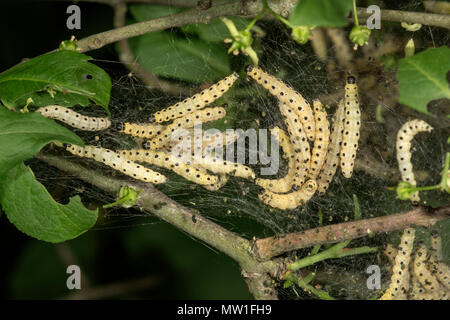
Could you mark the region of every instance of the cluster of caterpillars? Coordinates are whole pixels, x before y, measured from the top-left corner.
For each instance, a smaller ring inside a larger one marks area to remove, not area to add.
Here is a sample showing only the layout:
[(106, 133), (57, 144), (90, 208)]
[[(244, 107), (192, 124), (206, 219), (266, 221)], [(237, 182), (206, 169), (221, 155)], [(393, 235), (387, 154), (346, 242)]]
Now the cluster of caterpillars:
[[(282, 81), (253, 66), (247, 66), (246, 73), (278, 99), (280, 112), (284, 118), (286, 130), (276, 127), (271, 129), (272, 134), (279, 140), (283, 153), (288, 159), (288, 173), (280, 179), (257, 178), (255, 183), (263, 188), (259, 198), (266, 204), (283, 210), (296, 208), (304, 204), (317, 192), (324, 195), (339, 165), (345, 179), (352, 176), (361, 125), (359, 103), (356, 81), (353, 76), (348, 76), (345, 88), (345, 97), (338, 105), (331, 131), (327, 113), (319, 100), (313, 101), (313, 107), (297, 92)], [(236, 134), (220, 133), (207, 137), (201, 136), (202, 142), (196, 143), (199, 136), (195, 134), (194, 126), (199, 123), (214, 121), (223, 118), (226, 114), (226, 108), (222, 106), (210, 108), (204, 108), (223, 95), (238, 79), (238, 75), (234, 73), (210, 87), (181, 102), (159, 111), (149, 117), (149, 122), (141, 124), (122, 122), (116, 124), (116, 130), (122, 133), (144, 139), (141, 149), (114, 151), (93, 146), (79, 147), (70, 145), (65, 148), (73, 154), (94, 159), (138, 180), (155, 183), (163, 183), (167, 181), (163, 175), (137, 163), (146, 163), (171, 170), (181, 176), (210, 190), (217, 190), (226, 183), (228, 174), (248, 179), (256, 178), (253, 170), (244, 164), (226, 161), (221, 157), (213, 155), (216, 146), (222, 146), (234, 142), (237, 138)], [(110, 119), (87, 117), (62, 106), (48, 106), (36, 110), (44, 116), (62, 121), (79, 129), (93, 131), (107, 129), (111, 124)], [(174, 137), (178, 132), (182, 133), (179, 137), (183, 144), (178, 143)], [(190, 156), (186, 161), (183, 156), (187, 152)]]
[(406, 228), (402, 234), (398, 248), (395, 248), (389, 244), (385, 248), (384, 253), (388, 258), (392, 265), (392, 273), (391, 280), (388, 287), (380, 299), (383, 300), (450, 300), (450, 269), (448, 265), (443, 262), (442, 243), (442, 239), (436, 231), (431, 231), (430, 242), (430, 250), (421, 242), (417, 243), (414, 250), (415, 229), (411, 228)]
[[(117, 123), (115, 127), (117, 131), (136, 137), (145, 139), (141, 149), (125, 150), (111, 150), (94, 146), (81, 147), (72, 145), (66, 145), (66, 150), (75, 155), (92, 159), (98, 161), (135, 179), (156, 184), (164, 183), (168, 180), (164, 175), (138, 163), (144, 163), (168, 169), (185, 178), (210, 190), (219, 190), (227, 181), (227, 176), (231, 175), (247, 179), (254, 179), (255, 175), (252, 169), (240, 163), (227, 161), (213, 153), (216, 149), (235, 142), (238, 137), (235, 133), (219, 132), (214, 134), (204, 133), (201, 129), (199, 134), (193, 129), (197, 124), (222, 119), (226, 114), (226, 109), (222, 106), (211, 108), (204, 108), (223, 95), (234, 83), (238, 78), (238, 74), (234, 73), (192, 97), (158, 112), (150, 116), (149, 123), (139, 124), (124, 122)], [(107, 118), (88, 117), (62, 106), (48, 106), (37, 109), (43, 116), (61, 121), (80, 130), (93, 131), (105, 130), (111, 126), (111, 121)], [(178, 130), (185, 135), (180, 136), (181, 143), (173, 140), (173, 136)], [(183, 157), (185, 150), (190, 156), (187, 160)]]
[[(352, 176), (360, 132), (361, 117), (356, 80), (353, 76), (349, 76), (346, 83), (344, 99), (338, 105), (333, 126), (330, 134), (330, 124), (325, 109), (321, 102), (317, 100), (313, 101), (313, 107), (297, 92), (282, 81), (266, 73), (258, 67), (248, 66), (246, 70), (247, 74), (279, 100), (279, 109), (284, 119), (287, 133), (278, 128), (276, 130), (283, 153), (288, 156), (288, 171), (285, 177), (278, 179), (256, 179), (256, 183), (264, 188), (258, 197), (266, 204), (283, 210), (294, 209), (308, 201), (317, 192), (324, 194), (332, 180), (338, 166), (340, 166), (342, 174), (346, 179)], [(312, 149), (309, 142), (313, 142)]]

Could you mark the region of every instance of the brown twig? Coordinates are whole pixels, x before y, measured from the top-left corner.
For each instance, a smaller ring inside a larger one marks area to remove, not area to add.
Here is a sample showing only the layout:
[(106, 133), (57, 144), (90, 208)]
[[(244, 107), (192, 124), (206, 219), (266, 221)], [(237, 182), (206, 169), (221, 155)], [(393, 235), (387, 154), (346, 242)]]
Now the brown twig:
[(153, 287), (162, 281), (160, 277), (152, 276), (126, 281), (93, 287), (89, 288), (81, 287), (81, 290), (78, 290), (74, 293), (64, 297), (61, 299), (68, 300), (90, 300), (105, 299), (112, 298), (140, 291)]
[[(267, 292), (274, 292), (273, 284), (265, 281), (268, 277), (278, 278), (283, 270), (284, 264), (280, 261), (273, 260), (262, 263), (258, 262), (250, 253), (251, 242), (209, 220), (198, 213), (185, 207), (174, 201), (158, 190), (151, 184), (121, 180), (87, 168), (73, 161), (53, 155), (45, 154), (41, 152), (35, 157), (64, 171), (74, 175), (79, 178), (109, 193), (116, 195), (122, 186), (128, 186), (141, 191), (136, 205), (143, 210), (150, 212), (181, 230), (199, 239), (237, 261), (242, 269), (243, 274), (260, 276), (248, 280), (249, 288), (256, 298), (276, 298)], [(264, 288), (264, 292), (256, 292), (257, 288)]]
[[(139, 64), (128, 43), (128, 39), (119, 41), (119, 50), (120, 48), (119, 57), (120, 61), (135, 75), (139, 78), (147, 85), (149, 89), (159, 89), (170, 94), (177, 96), (181, 94), (186, 95), (190, 93), (189, 89), (161, 79), (147, 70)], [(114, 7), (114, 26), (118, 28), (125, 26), (127, 7), (125, 3), (120, 3)]]
[[(424, 25), (434, 26), (439, 27), (450, 29), (450, 15), (429, 13), (421, 12), (414, 12), (395, 10), (381, 10), (381, 20), (386, 21), (398, 22), (417, 23)], [(365, 8), (357, 8), (358, 18), (362, 19), (370, 17), (373, 13), (368, 13)]]
[(413, 210), (403, 213), (374, 218), (343, 223), (326, 226), (300, 232), (294, 233), (279, 237), (270, 237), (254, 241), (252, 248), (252, 252), (258, 260), (263, 261), (267, 260), (284, 253), (290, 251), (313, 246), (319, 244), (334, 243), (359, 238), (370, 235), (404, 229), (410, 226), (420, 226), (429, 227), (438, 221), (450, 218), (450, 207), (433, 210), (420, 207)]

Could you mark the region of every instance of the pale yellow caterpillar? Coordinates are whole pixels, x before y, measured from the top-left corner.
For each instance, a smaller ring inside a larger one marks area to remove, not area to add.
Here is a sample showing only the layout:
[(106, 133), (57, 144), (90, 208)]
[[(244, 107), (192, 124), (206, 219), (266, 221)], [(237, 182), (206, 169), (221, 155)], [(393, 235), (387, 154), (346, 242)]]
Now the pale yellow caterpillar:
[(274, 136), (278, 136), (279, 144), (282, 150), (284, 155), (288, 158), (288, 170), (287, 174), (283, 177), (279, 179), (265, 179), (259, 178), (255, 180), (255, 183), (260, 186), (269, 191), (279, 193), (285, 193), (290, 191), (292, 187), (292, 182), (294, 177), (295, 171), (295, 162), (293, 146), (289, 139), (289, 138), (285, 131), (278, 127), (271, 128), (271, 132)]
[(222, 132), (218, 132), (214, 134), (207, 133), (202, 130), (195, 130), (192, 128), (186, 129), (189, 135), (178, 137), (178, 140), (169, 142), (165, 147), (168, 151), (173, 150), (177, 152), (181, 155), (184, 147), (190, 147), (190, 152), (194, 155), (196, 152), (199, 155), (210, 155), (215, 148), (221, 146), (225, 146), (236, 141), (239, 136), (240, 135), (233, 130), (231, 131), (227, 130)]
[(124, 122), (120, 122), (116, 124), (116, 130), (123, 133), (136, 137), (141, 138), (145, 138), (149, 139), (161, 133), (165, 126), (158, 124), (139, 124)]
[(292, 184), (298, 187), (302, 186), (307, 178), (310, 165), (311, 156), (310, 151), (310, 147), (305, 133), (296, 113), (284, 103), (279, 104), (280, 113), (284, 116), (286, 125), (290, 138), (292, 144), (294, 149), (295, 171), (293, 179)]
[(344, 100), (345, 106), (344, 132), (343, 132), (340, 156), (340, 164), (342, 175), (346, 178), (351, 178), (353, 171), (354, 163), (358, 146), (358, 142), (360, 134), (361, 117), (356, 80), (353, 76), (348, 76), (345, 88), (345, 96)]
[(438, 293), (443, 291), (438, 281), (434, 275), (428, 270), (427, 265), (427, 250), (424, 244), (420, 243), (415, 253), (413, 264), (413, 270), (414, 276), (420, 284), (426, 291), (431, 293), (436, 291), (436, 298), (438, 297)]
[[(424, 121), (422, 120), (416, 119), (407, 122), (401, 127), (397, 134), (396, 146), (397, 156), (397, 160), (402, 179), (402, 181), (409, 182), (411, 185), (416, 186), (416, 181), (414, 176), (413, 169), (411, 161), (411, 142), (415, 135), (420, 132), (430, 132), (433, 128)], [(411, 201), (416, 202), (420, 200), (418, 191), (411, 196)]]
[(430, 264), (430, 269), (442, 285), (448, 290), (450, 290), (450, 267), (443, 262), (442, 249), (442, 239), (435, 230), (431, 234), (431, 256), (429, 260)]
[(228, 176), (224, 174), (220, 174), (218, 178), (218, 182), (216, 184), (210, 185), (205, 185), (204, 188), (210, 191), (216, 191), (223, 187), (228, 181)]
[(203, 144), (203, 155), (210, 155), (214, 149), (218, 147), (225, 146), (229, 144), (233, 143), (239, 138), (239, 134), (236, 131), (232, 130), (225, 130), (227, 131), (219, 132), (213, 135), (209, 134), (206, 133), (204, 137)]
[(311, 165), (309, 172), (309, 177), (315, 180), (323, 166), (326, 157), (330, 134), (329, 122), (327, 116), (327, 114), (321, 102), (315, 99), (313, 102), (314, 111), (315, 127), (315, 136), (314, 145), (312, 151)]
[(208, 105), (220, 97), (232, 86), (239, 76), (237, 73), (233, 73), (233, 74), (225, 78), (208, 88), (195, 95), (165, 109), (159, 111), (150, 117), (150, 122), (159, 122), (157, 123), (168, 121), (185, 116)]
[(200, 185), (209, 185), (213, 186), (218, 183), (218, 177), (207, 173), (204, 169), (195, 166), (190, 163), (186, 163), (180, 158), (174, 156), (170, 153), (163, 151), (154, 151), (142, 149), (137, 149), (133, 150), (118, 150), (117, 152), (122, 156), (130, 160), (147, 163), (168, 169), (183, 177), (187, 180), (191, 181)]
[(54, 119), (65, 123), (75, 128), (87, 131), (97, 131), (104, 130), (110, 127), (111, 123), (109, 119), (105, 117), (91, 117), (83, 115), (72, 110), (72, 109), (56, 105), (48, 105), (50, 106), (41, 107), (35, 111), (41, 114), (45, 117)]
[(395, 258), (397, 254), (398, 253), (396, 248), (394, 248), (392, 244), (388, 243), (385, 247), (383, 252), (385, 256), (389, 259), (390, 263), (393, 265), (395, 261)]
[(411, 228), (406, 228), (401, 237), (400, 244), (398, 248), (398, 254), (396, 255), (392, 271), (391, 281), (388, 288), (380, 299), (381, 300), (402, 300), (407, 299), (407, 294), (409, 290), (409, 282), (410, 278), (409, 269), (409, 265), (414, 242), (415, 234), (415, 229)]
[(317, 181), (319, 194), (322, 195), (326, 192), (334, 176), (338, 166), (340, 159), (339, 157), (340, 153), (342, 138), (342, 133), (344, 129), (344, 125), (345, 107), (343, 100), (341, 100), (335, 113), (334, 120), (331, 133), (326, 157), (325, 162), (319, 175)]
[(313, 180), (308, 180), (299, 190), (293, 191), (289, 193), (284, 194), (280, 194), (272, 192), (265, 190), (259, 195), (259, 199), (269, 206), (283, 210), (294, 209), (301, 205), (305, 204), (314, 194), (317, 188), (317, 183)]
[(307, 136), (310, 141), (314, 141), (315, 127), (314, 119), (312, 110), (309, 104), (299, 93), (279, 79), (268, 74), (259, 68), (251, 65), (246, 67), (246, 71), (248, 75), (261, 85), (273, 95), (282, 103), (286, 104), (290, 109), (295, 110), (303, 126)]
[(75, 155), (82, 157), (90, 158), (103, 163), (104, 164), (129, 176), (139, 180), (156, 184), (165, 183), (167, 178), (163, 175), (150, 169), (140, 165), (118, 154), (114, 151), (108, 149), (92, 146), (81, 147), (73, 145), (67, 145), (66, 150)]
[(195, 111), (186, 115), (183, 117), (175, 119), (171, 124), (167, 125), (161, 133), (148, 141), (144, 142), (143, 147), (145, 149), (157, 150), (163, 147), (167, 144), (173, 139), (172, 135), (177, 129), (181, 129), (192, 128), (197, 124), (205, 122), (214, 121), (225, 117), (226, 113), (225, 109), (222, 107), (215, 107), (213, 108), (206, 108), (202, 110)]
[(201, 167), (210, 171), (214, 173), (221, 174), (229, 174), (234, 176), (243, 178), (248, 179), (255, 179), (255, 174), (252, 169), (240, 163), (231, 162), (215, 157), (198, 156), (194, 156), (192, 159), (192, 163), (197, 166)]

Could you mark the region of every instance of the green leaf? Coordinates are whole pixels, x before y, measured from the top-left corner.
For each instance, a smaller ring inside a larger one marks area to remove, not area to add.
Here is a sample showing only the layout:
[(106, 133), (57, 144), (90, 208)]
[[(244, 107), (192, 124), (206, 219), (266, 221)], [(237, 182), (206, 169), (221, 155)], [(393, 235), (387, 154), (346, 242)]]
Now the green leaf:
[(0, 202), (10, 222), (14, 224), (18, 229), (28, 235), (37, 239), (55, 243), (64, 241), (75, 238), (94, 226), (98, 216), (98, 210), (88, 210), (82, 204), (79, 196), (71, 198), (67, 205), (62, 205), (54, 201), (44, 186), (36, 180), (30, 168), (21, 163), (10, 170), (6, 176), (5, 183), (1, 186), (0, 195)]
[(231, 73), (229, 57), (226, 52), (223, 46), (206, 42), (196, 39), (184, 39), (168, 32), (156, 32), (134, 38), (129, 40), (130, 45), (139, 63), (145, 68), (156, 75), (166, 77), (195, 82), (214, 81), (224, 77)]
[(17, 109), (25, 105), (27, 99), (31, 97), (37, 107), (50, 104), (59, 104), (65, 106), (72, 106), (76, 104), (83, 106), (91, 104), (91, 101), (103, 107), (109, 114), (108, 105), (110, 97), (111, 84), (111, 80), (108, 74), (96, 65), (89, 63), (90, 57), (73, 51), (64, 50), (43, 55), (19, 64), (0, 74), (0, 98), (7, 106), (13, 106)]
[(128, 10), (135, 19), (140, 22), (143, 21), (150, 20), (174, 14), (182, 11), (186, 9), (170, 6), (158, 5), (142, 4), (134, 4), (130, 5)]
[(10, 169), (21, 162), (30, 158), (38, 152), (42, 147), (51, 142), (57, 141), (84, 146), (83, 142), (79, 137), (69, 130), (50, 119), (44, 118), (41, 114), (35, 113), (22, 114), (8, 110), (0, 106), (0, 150), (3, 150), (0, 154), (0, 184), (3, 175)]
[(296, 6), (290, 16), (289, 21), (292, 24), (296, 26), (321, 26), (338, 27), (347, 25), (347, 16), (352, 7), (352, 0), (299, 0)]
[[(192, 24), (182, 27), (182, 29), (185, 33), (189, 33), (198, 35), (200, 39), (205, 41), (212, 42), (223, 43), (225, 38), (230, 38), (230, 33), (227, 28), (225, 24), (218, 18), (211, 20), (210, 24)], [(227, 18), (232, 21), (238, 30), (244, 30), (247, 26), (249, 24), (249, 20), (241, 18)]]
[(446, 76), (447, 73), (450, 69), (450, 48), (444, 46), (439, 48), (431, 48), (426, 50), (411, 57), (400, 60), (397, 77), (399, 82), (399, 101), (403, 104), (423, 113), (428, 114), (427, 105), (430, 101), (437, 99), (444, 98), (450, 99), (450, 91)]

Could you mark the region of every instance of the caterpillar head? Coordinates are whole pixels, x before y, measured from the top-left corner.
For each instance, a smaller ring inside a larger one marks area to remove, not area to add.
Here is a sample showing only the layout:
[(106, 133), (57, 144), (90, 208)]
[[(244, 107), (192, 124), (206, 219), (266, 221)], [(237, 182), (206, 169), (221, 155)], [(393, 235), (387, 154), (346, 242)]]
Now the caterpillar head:
[(123, 131), (125, 128), (125, 123), (123, 122), (118, 122), (117, 124), (116, 122), (115, 128), (116, 126), (116, 130), (121, 131)]
[(244, 70), (248, 73), (249, 73), (253, 70), (254, 66), (252, 65), (246, 65)]
[(356, 82), (356, 78), (353, 76), (348, 76), (347, 79), (347, 84), (355, 84)]
[(154, 123), (156, 120), (155, 116), (153, 115), (152, 114), (149, 118), (149, 122), (152, 123)]
[(146, 150), (149, 150), (151, 148), (151, 144), (150, 140), (147, 140), (142, 143), (142, 148)]

